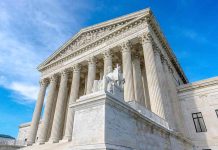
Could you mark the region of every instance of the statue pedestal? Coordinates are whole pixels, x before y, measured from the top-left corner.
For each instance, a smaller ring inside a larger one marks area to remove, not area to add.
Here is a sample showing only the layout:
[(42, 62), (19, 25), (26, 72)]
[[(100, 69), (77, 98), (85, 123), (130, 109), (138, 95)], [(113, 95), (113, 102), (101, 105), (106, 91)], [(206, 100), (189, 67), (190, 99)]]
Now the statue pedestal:
[(156, 123), (152, 118), (147, 117), (145, 112), (140, 109), (146, 109), (144, 108), (139, 108), (140, 110), (138, 110), (131, 105), (118, 98), (112, 94), (103, 91), (99, 91), (82, 97), (75, 103), (70, 106), (75, 112), (74, 121), (73, 132), (71, 144), (68, 150), (107, 150), (111, 149), (116, 150), (135, 150), (154, 149), (163, 150), (168, 149), (172, 149), (171, 142), (173, 138), (174, 145), (187, 150), (191, 149), (191, 144), (185, 139), (181, 137), (176, 135), (163, 124)]
[(136, 135), (130, 135), (136, 133), (134, 126), (135, 126), (133, 121), (129, 121), (128, 116), (125, 116), (125, 120), (120, 118), (122, 114), (118, 111), (116, 107), (120, 107), (119, 109), (123, 109), (126, 105), (122, 98), (119, 98), (110, 93), (102, 91), (99, 91), (82, 97), (75, 103), (69, 106), (75, 111), (73, 133), (71, 150), (81, 150), (88, 149), (86, 150), (97, 149), (116, 149), (123, 150), (132, 149), (136, 146), (136, 141), (131, 142), (132, 136)]

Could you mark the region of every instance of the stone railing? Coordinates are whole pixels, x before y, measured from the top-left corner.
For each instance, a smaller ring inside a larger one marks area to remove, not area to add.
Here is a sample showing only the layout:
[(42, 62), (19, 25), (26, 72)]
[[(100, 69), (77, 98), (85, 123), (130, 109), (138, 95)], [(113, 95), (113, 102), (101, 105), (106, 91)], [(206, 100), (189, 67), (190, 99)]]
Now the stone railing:
[(143, 106), (142, 106), (135, 101), (131, 101), (127, 103), (129, 104), (129, 105), (136, 110), (142, 115), (150, 120), (151, 120), (156, 123), (165, 128), (169, 130), (169, 127), (168, 122), (154, 113), (150, 111)]

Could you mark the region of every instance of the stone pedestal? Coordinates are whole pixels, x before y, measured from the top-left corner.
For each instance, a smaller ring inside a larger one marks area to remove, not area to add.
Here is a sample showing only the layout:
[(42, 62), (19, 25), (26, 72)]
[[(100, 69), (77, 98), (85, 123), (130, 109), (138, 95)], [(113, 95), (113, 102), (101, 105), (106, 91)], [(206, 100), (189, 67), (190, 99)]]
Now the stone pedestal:
[(142, 150), (146, 149), (163, 150), (171, 150), (171, 138), (177, 140), (183, 148), (188, 150), (187, 146), (186, 148), (187, 142), (189, 146), (191, 144), (185, 139), (176, 135), (168, 129), (167, 122), (161, 118), (143, 107), (139, 107), (132, 103), (125, 103), (122, 99), (118, 99), (111, 94), (103, 91), (98, 92), (81, 97), (77, 102), (72, 104), (70, 107), (75, 111), (73, 132), (70, 150), (107, 150), (111, 149), (116, 150)]

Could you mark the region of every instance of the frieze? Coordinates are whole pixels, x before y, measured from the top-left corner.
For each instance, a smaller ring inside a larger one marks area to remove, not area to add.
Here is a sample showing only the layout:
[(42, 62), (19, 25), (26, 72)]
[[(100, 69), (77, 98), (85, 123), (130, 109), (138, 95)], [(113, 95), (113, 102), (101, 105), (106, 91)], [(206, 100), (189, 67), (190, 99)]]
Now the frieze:
[[(65, 57), (58, 60), (51, 64), (49, 64), (42, 69), (43, 74), (47, 72), (50, 72), (52, 67), (52, 70), (56, 70), (53, 68), (55, 65), (55, 68), (59, 68), (60, 64), (61, 63), (74, 57), (79, 55), (80, 54), (85, 52), (92, 48), (97, 46), (105, 42), (110, 40), (115, 37), (113, 36), (121, 35), (127, 31), (134, 29), (131, 33), (127, 33), (129, 34), (133, 33), (146, 26), (143, 24), (146, 20), (146, 18), (145, 17), (141, 17), (129, 22), (129, 24), (116, 30), (112, 33), (106, 35), (97, 41), (93, 42), (95, 43), (90, 43), (90, 45), (85, 46), (80, 49), (79, 50), (72, 53), (66, 56)], [(128, 35), (124, 35), (121, 37), (125, 37)], [(139, 26), (139, 28), (135, 28), (138, 26)], [(110, 42), (112, 42), (111, 40)]]

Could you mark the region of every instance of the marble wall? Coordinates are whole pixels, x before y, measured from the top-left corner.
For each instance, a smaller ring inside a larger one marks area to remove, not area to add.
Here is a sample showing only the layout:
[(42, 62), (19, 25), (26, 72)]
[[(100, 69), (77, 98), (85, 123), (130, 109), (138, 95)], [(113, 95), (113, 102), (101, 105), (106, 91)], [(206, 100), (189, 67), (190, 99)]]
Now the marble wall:
[[(179, 98), (184, 118), (187, 132), (186, 131), (186, 136), (191, 139), (196, 146), (196, 150), (209, 149), (218, 149), (218, 117), (215, 111), (216, 110), (218, 109), (218, 79), (217, 77), (215, 78), (208, 79), (206, 80), (200, 81), (190, 84), (181, 86), (178, 88), (179, 94)], [(206, 128), (206, 132), (196, 132), (196, 131), (192, 116), (192, 113), (199, 113), (200, 111), (203, 117)]]
[(92, 95), (91, 99), (88, 95), (83, 101), (79, 101), (71, 107), (75, 110), (74, 131), (73, 129), (72, 149), (81, 149), (89, 147), (88, 149), (103, 149), (126, 150), (145, 150), (149, 149), (156, 150), (182, 150), (186, 149), (187, 150), (192, 149), (192, 146), (187, 139), (184, 138), (177, 135), (172, 131), (157, 124), (148, 118), (138, 111), (134, 109), (129, 105), (123, 101), (112, 98), (105, 94), (100, 93), (101, 94)]
[[(22, 124), (19, 126), (19, 130), (17, 138), (17, 141), (21, 142), (25, 144), (27, 144), (28, 132), (29, 134), (30, 126), (30, 122), (28, 123)], [(36, 140), (37, 142), (40, 133), (41, 127), (41, 122), (40, 120), (39, 128), (37, 132)]]

